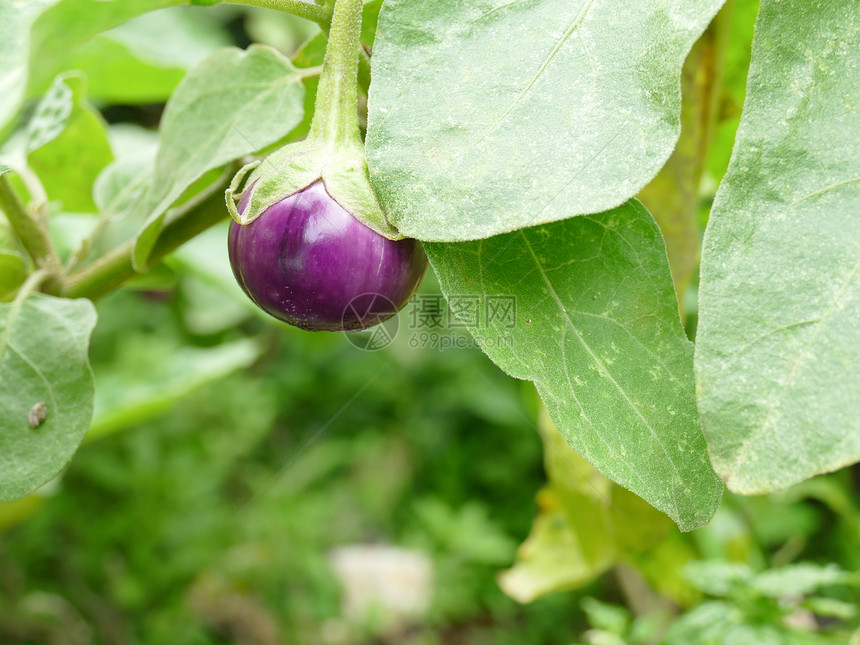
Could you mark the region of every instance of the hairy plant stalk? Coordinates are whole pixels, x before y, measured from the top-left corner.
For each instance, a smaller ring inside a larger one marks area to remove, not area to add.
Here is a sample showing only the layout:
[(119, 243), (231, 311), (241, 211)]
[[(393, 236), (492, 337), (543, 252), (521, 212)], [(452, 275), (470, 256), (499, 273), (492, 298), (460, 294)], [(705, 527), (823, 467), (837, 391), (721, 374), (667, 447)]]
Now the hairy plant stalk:
[(332, 11), (330, 7), (303, 0), (228, 0), (227, 4), (239, 4), (278, 10), (313, 21), (320, 25), (325, 30), (330, 25), (332, 18)]
[(698, 264), (699, 250), (699, 229), (697, 219), (699, 203), (699, 188), (716, 125), (724, 73), (724, 62), (731, 23), (734, 0), (729, 0), (689, 53), (682, 72), (682, 90), (681, 133), (674, 152), (662, 170), (638, 196), (649, 210), (661, 228), (666, 244), (670, 265), (678, 296), (680, 300), (693, 277)]
[(362, 18), (363, 0), (336, 0), (323, 67), (317, 92), (314, 115), (309, 136), (330, 142), (354, 142), (360, 144), (357, 103), (358, 67), (361, 56), (360, 35)]
[(13, 230), (32, 260), (37, 269), (45, 269), (49, 274), (44, 281), (44, 290), (51, 292), (58, 287), (58, 277), (62, 270), (60, 261), (46, 228), (31, 215), (12, 186), (5, 172), (0, 172), (0, 208), (5, 214)]
[[(227, 217), (223, 202), (223, 194), (230, 177), (235, 173), (236, 167), (232, 165), (219, 181), (185, 207), (165, 224), (152, 250), (150, 264), (155, 264), (183, 244)], [(68, 276), (64, 282), (60, 295), (71, 298), (84, 297), (95, 301), (108, 294), (139, 273), (135, 269), (132, 263), (132, 256), (135, 240), (129, 240), (106, 254), (90, 265)]]

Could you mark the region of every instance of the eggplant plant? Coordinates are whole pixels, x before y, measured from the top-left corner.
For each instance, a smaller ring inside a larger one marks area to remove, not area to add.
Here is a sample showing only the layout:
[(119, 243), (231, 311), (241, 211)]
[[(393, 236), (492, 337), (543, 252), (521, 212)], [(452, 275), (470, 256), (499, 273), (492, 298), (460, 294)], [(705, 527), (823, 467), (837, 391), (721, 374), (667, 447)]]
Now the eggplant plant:
[[(225, 247), (238, 283), (255, 304), (276, 318), (308, 330), (350, 331), (383, 321), (406, 305), (431, 265), (449, 302), (464, 296), (516, 301), (514, 320), (463, 316), (462, 323), (473, 335), (505, 334), (512, 342), (481, 347), (510, 376), (532, 382), (567, 445), (598, 471), (669, 517), (685, 532), (710, 522), (725, 488), (748, 496), (779, 490), (860, 460), (860, 5), (855, 1), (760, 0), (742, 110), (734, 117), (721, 113), (735, 0), (383, 0), (235, 0), (231, 3), (288, 12), (321, 28), (292, 58), (268, 45), (220, 48), (185, 67), (179, 51), (157, 83), (142, 72), (118, 88), (87, 66), (94, 55), (120, 55), (123, 23), (181, 0), (1, 0), (0, 13), (0, 299), (0, 501), (19, 498), (48, 483), (67, 465), (89, 429), (96, 387), (86, 355), (99, 299), (154, 272), (180, 246), (233, 215)], [(156, 145), (123, 152), (95, 105), (163, 101)], [(722, 123), (733, 119), (738, 130), (718, 188), (702, 181)], [(89, 227), (80, 236), (59, 225), (72, 213), (84, 215)], [(710, 214), (700, 251), (697, 221)], [(699, 196), (716, 193), (702, 213)]]

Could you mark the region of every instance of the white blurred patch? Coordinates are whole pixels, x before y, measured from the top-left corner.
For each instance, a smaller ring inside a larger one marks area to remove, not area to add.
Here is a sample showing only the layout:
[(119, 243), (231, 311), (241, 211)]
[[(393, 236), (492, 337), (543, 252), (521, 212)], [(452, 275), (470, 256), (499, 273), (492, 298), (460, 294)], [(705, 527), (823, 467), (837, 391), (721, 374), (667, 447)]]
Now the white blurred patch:
[(434, 575), (432, 562), (425, 552), (384, 545), (347, 545), (333, 550), (329, 556), (330, 563), (343, 589), (342, 604), (343, 618), (348, 622), (370, 628), (378, 634), (394, 634), (415, 623), (427, 614), (433, 597)]

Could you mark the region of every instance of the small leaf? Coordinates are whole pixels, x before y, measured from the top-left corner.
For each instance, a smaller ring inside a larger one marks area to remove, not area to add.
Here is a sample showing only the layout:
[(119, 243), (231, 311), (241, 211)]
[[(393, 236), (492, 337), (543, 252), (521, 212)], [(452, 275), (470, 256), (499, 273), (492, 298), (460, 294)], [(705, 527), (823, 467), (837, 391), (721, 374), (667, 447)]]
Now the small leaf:
[(386, 0), (380, 16), (373, 56), (373, 82), (369, 98), (367, 143), (371, 177), (386, 214), (404, 235), (432, 241), (472, 240), (615, 207), (634, 196), (660, 169), (672, 151), (680, 131), (680, 73), (686, 55), (724, 0)]
[(75, 100), (72, 89), (66, 81), (67, 76), (60, 76), (54, 80), (51, 86), (39, 102), (27, 126), (26, 152), (29, 153), (51, 142), (65, 130), (74, 107)]
[(183, 80), (168, 102), (160, 127), (161, 139), (150, 193), (137, 210), (145, 223), (138, 237), (133, 259), (137, 267), (145, 267), (149, 254), (158, 235), (167, 209), (199, 176), (245, 155), (255, 153), (283, 137), (299, 123), (303, 115), (304, 92), (300, 75), (290, 61), (271, 48), (255, 45), (244, 51), (233, 48), (219, 50), (208, 58)]
[(804, 606), (819, 616), (824, 616), (836, 618), (842, 620), (849, 620), (855, 617), (858, 612), (858, 607), (853, 603), (841, 601), (833, 598), (819, 597), (812, 597), (804, 600)]
[(625, 608), (609, 604), (592, 597), (584, 597), (581, 602), (581, 606), (586, 615), (591, 626), (618, 636), (625, 636), (629, 628), (632, 618), (629, 611)]
[(19, 253), (5, 250), (0, 250), (0, 300), (19, 288), (27, 276), (27, 266), (25, 260)]
[(94, 212), (96, 208), (92, 198), (92, 185), (103, 168), (109, 164), (113, 158), (105, 124), (100, 115), (85, 102), (85, 80), (72, 72), (58, 77), (48, 93), (40, 103), (29, 129), (27, 163), (38, 175), (50, 199), (61, 202), (64, 210), (72, 212)]
[[(514, 566), (499, 575), (499, 583), (505, 593), (520, 602), (530, 602), (543, 595), (584, 586), (621, 560), (633, 564), (654, 588), (674, 599), (681, 595), (678, 582), (680, 568), (677, 563), (686, 561), (687, 554), (677, 541), (666, 539), (672, 522), (637, 496), (609, 481), (573, 450), (549, 418), (542, 405), (538, 425), (544, 446), (544, 460), (549, 482), (538, 494), (538, 513), (529, 536), (520, 548)], [(666, 545), (674, 558), (667, 558), (660, 551)], [(650, 571), (658, 567), (660, 575), (652, 576)]]
[[(603, 537), (606, 541), (608, 553), (598, 561), (589, 561), (581, 549), (578, 532), (572, 524), (562, 502), (551, 489), (544, 489), (539, 496), (541, 508), (534, 522), (528, 537), (519, 548), (515, 565), (497, 576), (501, 588), (508, 596), (521, 603), (528, 603), (549, 593), (578, 588), (586, 584), (605, 571), (614, 563), (614, 550), (608, 540), (609, 534), (599, 532), (600, 527), (591, 533), (595, 537)], [(583, 531), (596, 527), (582, 527)]]
[[(88, 440), (103, 436), (154, 417), (169, 409), (197, 388), (252, 364), (262, 353), (262, 345), (254, 339), (243, 339), (211, 348), (184, 347), (177, 349), (150, 342), (146, 351), (162, 352), (163, 356), (157, 361), (119, 360), (110, 373), (98, 374), (100, 385)], [(148, 368), (143, 375), (140, 370), (141, 363)]]
[[(62, 299), (36, 294), (19, 303), (0, 304), (0, 500), (11, 500), (23, 496), (50, 481), (68, 462), (86, 433), (92, 415), (94, 390), (93, 378), (87, 355), (90, 335), (96, 321), (96, 313), (91, 301)], [(31, 427), (31, 412), (40, 402), (45, 406), (44, 420), (36, 427)]]
[(850, 580), (849, 576), (836, 565), (821, 566), (810, 563), (803, 563), (766, 571), (756, 576), (751, 585), (757, 592), (765, 596), (776, 598), (794, 595), (806, 595), (818, 590), (823, 587), (846, 583)]
[(549, 482), (538, 494), (538, 512), (528, 537), (519, 548), (514, 566), (498, 575), (499, 585), (506, 594), (521, 603), (527, 603), (547, 594), (581, 587), (589, 583), (616, 563), (619, 549), (615, 539), (611, 500), (613, 485), (572, 449), (549, 418), (542, 405), (538, 425), (544, 446), (544, 460)]
[(741, 494), (758, 494), (786, 488), (815, 475), (840, 468), (860, 459), (860, 211), (860, 79), (855, 52), (860, 51), (860, 14), (856, 0), (837, 0), (827, 3), (763, 0), (756, 28), (746, 102), (729, 169), (717, 196), (705, 237), (702, 259), (696, 362), (700, 414), (714, 467), (730, 489)]
[[(27, 264), (19, 243), (5, 217), (0, 213), (0, 300), (18, 289), (27, 277)], [(0, 175), (5, 173), (4, 167), (0, 165)]]
[(715, 561), (690, 562), (685, 568), (685, 577), (698, 589), (710, 595), (725, 597), (730, 597), (736, 592), (748, 586), (753, 578), (752, 572), (746, 564)]
[(474, 335), (495, 341), (482, 343), (483, 350), (503, 369), (516, 378), (533, 380), (553, 419), (569, 444), (606, 476), (629, 489), (672, 518), (685, 531), (706, 524), (718, 505), (723, 488), (710, 466), (696, 412), (692, 366), (692, 348), (682, 329), (664, 245), (658, 228), (641, 204), (630, 202), (616, 210), (529, 229), (476, 242), (451, 244), (429, 243), (424, 246), (448, 299), (474, 294), (482, 296), (486, 308), (490, 299), (515, 299), (516, 321), (500, 317), (466, 324)]

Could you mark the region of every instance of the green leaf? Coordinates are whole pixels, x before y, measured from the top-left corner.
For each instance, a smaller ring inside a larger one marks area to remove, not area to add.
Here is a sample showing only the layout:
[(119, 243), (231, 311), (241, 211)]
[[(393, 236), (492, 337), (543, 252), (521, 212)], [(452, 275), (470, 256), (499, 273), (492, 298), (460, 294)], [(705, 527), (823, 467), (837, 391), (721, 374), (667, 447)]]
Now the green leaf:
[(185, 8), (172, 8), (146, 14), (96, 37), (71, 52), (64, 62), (64, 68), (81, 70), (87, 75), (89, 96), (106, 102), (127, 104), (161, 102), (167, 99), (186, 73), (216, 49), (230, 44), (229, 39), (217, 23), (206, 19), (209, 14), (205, 12), (189, 11)]
[[(17, 239), (5, 217), (0, 213), (0, 300), (18, 289), (27, 277), (27, 264)], [(4, 174), (3, 166), (0, 166), (0, 175)]]
[(679, 617), (671, 626), (662, 642), (667, 645), (809, 645), (801, 639), (802, 634), (798, 632), (788, 632), (782, 625), (766, 624), (748, 624), (746, 613), (733, 604), (722, 601), (704, 603)]
[[(250, 366), (263, 353), (262, 345), (254, 339), (244, 339), (206, 349), (190, 347), (175, 348), (149, 341), (129, 348), (132, 354), (119, 357), (111, 372), (98, 374), (99, 388), (95, 403), (95, 412), (87, 440), (98, 438), (162, 414), (198, 388), (240, 369)], [(149, 359), (140, 355), (140, 351), (150, 354)], [(151, 360), (153, 353), (159, 357), (157, 361)]]
[(0, 300), (14, 291), (23, 283), (27, 276), (27, 266), (25, 260), (19, 253), (6, 250), (0, 250)]
[(177, 65), (165, 66), (156, 65), (136, 55), (128, 46), (106, 35), (100, 35), (72, 53), (67, 60), (65, 67), (80, 70), (87, 75), (90, 96), (106, 103), (131, 104), (164, 102), (186, 74), (185, 69)]
[(362, 44), (371, 49), (374, 45), (380, 11), (383, 4), (383, 0), (365, 0), (362, 13), (361, 40)]
[(15, 114), (25, 96), (34, 96), (49, 86), (53, 77), (63, 68), (63, 62), (73, 48), (99, 33), (146, 12), (171, 5), (184, 4), (184, 0), (7, 0), (0, 5), (0, 131)]
[[(538, 513), (529, 536), (520, 548), (514, 566), (500, 574), (498, 580), (504, 592), (519, 602), (529, 602), (549, 593), (583, 587), (621, 560), (634, 565), (654, 588), (674, 599), (686, 596), (683, 583), (679, 583), (681, 567), (690, 558), (676, 529), (673, 534), (678, 540), (666, 539), (672, 525), (670, 520), (635, 495), (608, 480), (572, 449), (550, 419), (542, 405), (538, 425), (544, 445), (544, 460), (549, 482), (538, 494)], [(671, 550), (671, 556), (664, 555), (663, 550)], [(659, 568), (658, 576), (651, 574)]]
[(824, 566), (808, 563), (801, 563), (767, 571), (756, 576), (751, 585), (757, 592), (765, 596), (776, 598), (798, 595), (806, 595), (818, 590), (823, 587), (847, 583), (850, 579), (847, 573), (843, 571), (835, 564)]
[(85, 81), (79, 76), (70, 73), (59, 76), (39, 105), (29, 128), (27, 164), (36, 172), (50, 199), (62, 202), (63, 210), (75, 212), (92, 212), (96, 209), (92, 196), (92, 186), (102, 169), (112, 161), (113, 157), (105, 125), (99, 113), (85, 102)]
[(588, 619), (591, 626), (618, 636), (626, 636), (632, 620), (631, 612), (625, 608), (609, 604), (592, 597), (584, 597), (580, 604)]
[[(0, 305), (0, 501), (21, 497), (50, 481), (68, 462), (86, 433), (92, 415), (94, 390), (93, 378), (87, 356), (90, 334), (96, 322), (96, 313), (91, 301), (62, 299), (37, 294), (17, 303)], [(43, 422), (32, 428), (28, 416), (41, 403), (46, 413)]]
[(748, 586), (753, 576), (752, 572), (746, 564), (715, 561), (690, 562), (685, 568), (685, 577), (698, 589), (713, 596), (729, 597)]
[(607, 539), (607, 554), (598, 561), (589, 561), (583, 552), (576, 526), (572, 524), (562, 502), (551, 489), (544, 489), (539, 497), (540, 508), (528, 537), (519, 548), (515, 565), (497, 576), (499, 585), (508, 596), (521, 603), (528, 603), (549, 593), (579, 588), (590, 582), (614, 564), (614, 549), (605, 532), (593, 531), (590, 535)]
[(521, 603), (527, 603), (549, 593), (583, 587), (616, 563), (619, 549), (615, 539), (611, 499), (614, 486), (571, 448), (547, 415), (542, 405), (538, 426), (544, 446), (544, 460), (549, 482), (537, 495), (538, 511), (529, 536), (519, 548), (515, 565), (498, 576), (499, 585), (506, 594)]
[(222, 49), (212, 55), (183, 80), (168, 102), (161, 124), (161, 142), (156, 162), (151, 191), (138, 211), (145, 223), (138, 238), (134, 254), (135, 266), (144, 267), (159, 232), (167, 209), (193, 182), (207, 171), (217, 168), (247, 154), (251, 154), (282, 138), (299, 123), (303, 115), (304, 92), (300, 75), (290, 61), (269, 47), (255, 45), (244, 51), (233, 48)]
[(76, 98), (71, 86), (80, 87), (80, 78), (68, 77), (64, 75), (56, 78), (39, 102), (27, 125), (26, 136), (24, 143), (26, 154), (36, 150), (56, 139), (66, 128), (74, 108)]
[(686, 55), (724, 0), (533, 0), (525, 3), (502, 0), (387, 0), (380, 15), (373, 60), (373, 82), (368, 111), (368, 159), (373, 182), (386, 213), (404, 235), (432, 241), (474, 240), (534, 225), (614, 208), (636, 194), (658, 171), (670, 155), (680, 132), (680, 72)]
[(0, 132), (16, 112), (24, 96), (30, 47), (30, 31), (33, 23), (41, 11), (59, 0), (8, 0), (0, 4)]
[(808, 2), (763, 0), (756, 29), (745, 108), (728, 173), (717, 195), (703, 247), (696, 362), (700, 413), (714, 467), (732, 491), (754, 495), (787, 487), (820, 473), (834, 470), (860, 459), (860, 275), (860, 218), (860, 83), (855, 52), (860, 50), (860, 13), (856, 1), (842, 0), (814, 6)]
[(804, 600), (804, 607), (818, 615), (836, 618), (840, 620), (850, 620), (858, 615), (858, 608), (855, 604), (831, 598), (819, 597), (812, 597)]
[(504, 318), (467, 325), (474, 335), (495, 341), (482, 343), (485, 353), (511, 376), (534, 381), (556, 425), (572, 447), (600, 471), (671, 517), (685, 531), (707, 523), (719, 503), (722, 487), (710, 466), (696, 413), (692, 366), (692, 348), (681, 327), (664, 245), (657, 226), (640, 203), (631, 201), (618, 209), (470, 243), (448, 244), (429, 243), (424, 245), (447, 298), (477, 293), (484, 297), (516, 297), (516, 324), (510, 328)]
[(157, 135), (150, 140), (148, 131), (140, 131), (132, 135), (131, 140), (122, 145), (125, 133), (117, 137), (117, 133), (113, 132), (114, 146), (121, 150), (116, 160), (105, 168), (98, 176), (93, 187), (93, 197), (99, 213), (99, 223), (96, 233), (90, 241), (92, 248), (87, 251), (97, 257), (135, 236), (142, 222), (133, 216), (140, 203), (145, 197), (151, 186), (155, 158), (158, 146)]
[(33, 26), (30, 53), (30, 75), (28, 81), (28, 96), (40, 92), (64, 66), (67, 58), (74, 48), (98, 34), (128, 21), (142, 14), (165, 7), (186, 4), (186, 0), (58, 0), (39, 17)]

